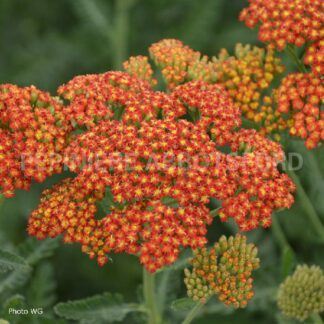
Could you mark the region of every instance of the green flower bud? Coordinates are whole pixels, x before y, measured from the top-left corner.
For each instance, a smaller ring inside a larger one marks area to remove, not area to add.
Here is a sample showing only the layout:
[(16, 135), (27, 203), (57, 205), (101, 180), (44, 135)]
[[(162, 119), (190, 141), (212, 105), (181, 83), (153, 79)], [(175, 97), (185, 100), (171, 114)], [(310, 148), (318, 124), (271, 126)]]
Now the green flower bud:
[(324, 309), (324, 274), (320, 267), (316, 266), (299, 265), (291, 276), (288, 276), (284, 282), (280, 286), (278, 293), (277, 300), (278, 306), (285, 315), (298, 320), (303, 321), (313, 314), (321, 313)]
[[(208, 297), (214, 294), (219, 294), (219, 299), (227, 305), (233, 305), (236, 307), (246, 307), (248, 300), (253, 297), (252, 286), (252, 280), (251, 275), (253, 270), (259, 268), (259, 259), (255, 257), (257, 250), (253, 244), (247, 244), (247, 238), (238, 234), (234, 237), (227, 238), (223, 235), (216, 244), (209, 251), (205, 248), (194, 251), (194, 256), (190, 261), (193, 267), (192, 273), (187, 268), (185, 271), (185, 283), (187, 287), (189, 297), (195, 297), (194, 300), (206, 301)], [(194, 282), (191, 280), (195, 278)]]

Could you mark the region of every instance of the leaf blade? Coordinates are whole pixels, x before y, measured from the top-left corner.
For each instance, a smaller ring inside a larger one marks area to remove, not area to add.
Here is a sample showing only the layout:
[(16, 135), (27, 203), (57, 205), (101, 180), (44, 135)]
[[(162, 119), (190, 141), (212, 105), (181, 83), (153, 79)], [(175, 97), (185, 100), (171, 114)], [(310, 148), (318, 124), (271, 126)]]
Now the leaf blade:
[(17, 269), (21, 267), (25, 267), (28, 265), (27, 264), (24, 259), (17, 255), (11, 253), (7, 251), (1, 250), (0, 251), (0, 272), (6, 272)]
[(128, 304), (123, 302), (122, 296), (118, 294), (105, 293), (102, 295), (98, 295), (86, 298), (87, 299), (66, 302), (57, 304), (54, 308), (56, 314), (70, 320), (78, 320), (85, 324), (100, 323), (110, 323), (123, 320), (129, 312), (141, 312), (145, 311), (144, 306), (136, 304)]

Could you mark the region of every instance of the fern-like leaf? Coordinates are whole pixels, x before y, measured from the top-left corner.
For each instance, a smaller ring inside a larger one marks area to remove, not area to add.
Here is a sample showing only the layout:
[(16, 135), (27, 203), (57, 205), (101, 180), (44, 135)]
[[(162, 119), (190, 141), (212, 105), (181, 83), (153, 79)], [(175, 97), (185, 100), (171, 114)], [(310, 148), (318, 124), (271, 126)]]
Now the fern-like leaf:
[(27, 264), (24, 259), (19, 256), (3, 250), (0, 250), (0, 272), (6, 272), (8, 271), (17, 269), (21, 267), (27, 267)]
[(33, 305), (35, 307), (41, 307), (45, 309), (52, 306), (56, 298), (55, 294), (55, 290), (56, 286), (54, 278), (54, 271), (52, 265), (48, 262), (44, 262), (39, 265), (36, 269), (34, 274), (28, 286), (27, 293), (26, 297), (29, 305)]
[(18, 251), (20, 256), (28, 266), (18, 268), (8, 274), (4, 274), (0, 276), (0, 298), (2, 299), (17, 291), (26, 284), (30, 277), (32, 269), (31, 267), (38, 263), (39, 261), (43, 259), (51, 256), (58, 245), (59, 238), (54, 239), (50, 239), (39, 241), (33, 238), (29, 238), (18, 247)]
[(34, 238), (28, 238), (26, 241), (19, 246), (19, 251), (21, 256), (23, 256), (28, 264), (33, 265), (37, 264), (42, 259), (50, 257), (54, 252), (54, 250), (58, 247), (59, 243), (59, 238), (51, 239), (47, 239), (40, 241)]
[(90, 324), (111, 323), (121, 321), (125, 318), (128, 313), (135, 312), (141, 312), (145, 311), (144, 306), (137, 304), (128, 304), (123, 302), (122, 296), (118, 294), (104, 293), (103, 295), (99, 295), (80, 300), (57, 304), (54, 309), (56, 314), (70, 320), (77, 320), (84, 324)]
[(31, 274), (31, 268), (29, 267), (23, 267), (21, 268), (13, 271), (8, 274), (0, 276), (0, 295), (1, 299), (7, 297), (14, 292), (18, 291), (20, 288), (24, 286), (29, 279)]

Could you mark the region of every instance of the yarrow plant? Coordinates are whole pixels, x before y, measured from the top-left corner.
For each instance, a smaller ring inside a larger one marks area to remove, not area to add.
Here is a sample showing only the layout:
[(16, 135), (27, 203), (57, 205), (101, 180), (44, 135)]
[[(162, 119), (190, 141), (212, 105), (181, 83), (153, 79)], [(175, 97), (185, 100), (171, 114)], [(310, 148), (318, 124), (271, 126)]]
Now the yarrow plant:
[[(189, 263), (192, 267), (184, 270), (184, 280), (188, 295), (196, 303), (182, 323), (190, 323), (207, 301), (215, 294), (226, 306), (245, 307), (254, 294), (252, 272), (260, 266), (256, 248), (242, 233), (229, 237), (222, 236), (212, 247), (208, 247), (207, 230), (217, 216), (223, 223), (232, 219), (240, 232), (250, 231), (260, 227), (267, 228), (272, 225), (274, 211), (292, 207), (296, 190), (295, 173), (285, 174), (278, 166), (285, 163), (284, 151), (279, 142), (282, 133), (289, 128), (289, 135), (303, 138), (308, 149), (318, 148), (324, 139), (322, 70), (322, 14), (318, 13), (324, 5), (320, 1), (250, 0), (250, 6), (242, 11), (240, 18), (250, 27), (260, 24), (259, 39), (267, 44), (265, 48), (236, 44), (233, 56), (225, 48), (216, 56), (210, 58), (174, 39), (165, 39), (151, 45), (148, 56), (131, 57), (123, 64), (125, 71), (110, 71), (105, 73), (77, 76), (58, 88), (56, 98), (31, 86), (24, 88), (9, 84), (0, 85), (0, 188), (4, 197), (12, 197), (16, 189), (28, 189), (33, 180), (40, 182), (66, 168), (73, 174), (42, 193), (39, 205), (32, 213), (28, 221), (28, 234), (41, 240), (62, 235), (65, 243), (79, 243), (83, 252), (102, 266), (108, 263), (113, 253), (125, 253), (137, 256), (144, 269), (144, 286), (145, 309), (150, 324), (163, 322), (155, 300), (154, 275), (177, 263), (186, 248), (194, 251)], [(284, 67), (276, 52), (286, 48), (302, 71), (283, 76)], [(283, 284), (278, 299), (279, 306), (290, 316), (292, 300), (286, 297), (287, 284)], [(305, 46), (304, 62), (298, 58), (293, 46)], [(158, 84), (158, 77), (150, 59), (161, 72), (165, 85)], [(319, 225), (319, 234), (322, 226), (307, 204), (312, 221)], [(272, 89), (272, 81), (281, 75), (281, 82), (277, 89)], [(212, 211), (210, 206), (216, 201), (219, 207)], [(247, 119), (254, 127), (246, 127)]]

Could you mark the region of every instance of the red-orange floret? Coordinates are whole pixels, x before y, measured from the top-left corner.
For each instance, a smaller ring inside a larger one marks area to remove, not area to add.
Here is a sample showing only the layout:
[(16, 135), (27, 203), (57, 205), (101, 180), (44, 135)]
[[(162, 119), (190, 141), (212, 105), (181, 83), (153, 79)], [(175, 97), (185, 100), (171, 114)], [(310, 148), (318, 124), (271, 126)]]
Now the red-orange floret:
[(33, 179), (41, 183), (47, 177), (62, 170), (62, 163), (61, 154), (67, 143), (67, 137), (71, 129), (68, 123), (62, 103), (56, 98), (51, 97), (48, 93), (40, 91), (34, 86), (22, 88), (9, 84), (0, 85), (0, 128), (1, 132), (0, 139), (0, 172), (1, 176), (0, 185), (1, 190), (5, 197), (13, 197), (15, 189), (28, 189), (30, 183)]
[(302, 46), (306, 42), (316, 42), (324, 37), (324, 31), (323, 27), (324, 17), (323, 13), (324, 9), (324, 4), (322, 0), (249, 0), (249, 6), (243, 9), (240, 15), (240, 20), (245, 22), (248, 27), (252, 28), (259, 24), (259, 40), (269, 43), (275, 48), (281, 50), (285, 48), (287, 44)]
[(284, 78), (275, 93), (275, 98), (277, 105), (277, 111), (283, 114), (288, 114), (289, 118), (288, 125), (290, 129), (290, 134), (293, 136), (299, 137), (305, 140), (305, 146), (309, 149), (313, 149), (324, 141), (324, 113), (320, 108), (323, 103), (324, 93), (323, 84), (320, 77), (318, 77), (311, 73), (297, 73), (291, 74)]

